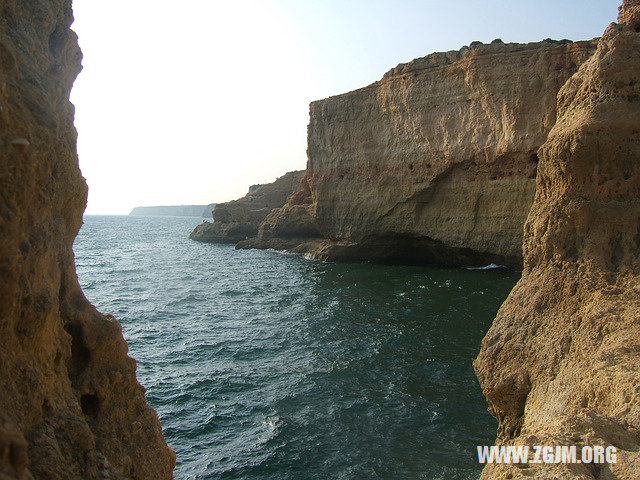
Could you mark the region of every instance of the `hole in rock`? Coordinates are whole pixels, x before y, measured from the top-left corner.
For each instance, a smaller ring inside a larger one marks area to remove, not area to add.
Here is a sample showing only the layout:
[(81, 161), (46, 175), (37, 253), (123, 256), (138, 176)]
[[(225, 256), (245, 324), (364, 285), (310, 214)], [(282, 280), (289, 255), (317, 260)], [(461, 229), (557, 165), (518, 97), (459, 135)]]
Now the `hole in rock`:
[(57, 56), (60, 52), (63, 46), (64, 46), (65, 34), (64, 30), (58, 27), (49, 37), (49, 49), (52, 55)]
[(96, 395), (92, 394), (85, 394), (81, 396), (80, 403), (82, 411), (85, 415), (94, 416), (98, 414), (99, 407), (99, 403), (100, 403), (99, 399)]
[(72, 340), (71, 349), (72, 353), (71, 357), (72, 367), (79, 371), (81, 371), (88, 363), (92, 354), (85, 344), (83, 337), (82, 326), (75, 324), (69, 324), (65, 326), (65, 331), (71, 336)]

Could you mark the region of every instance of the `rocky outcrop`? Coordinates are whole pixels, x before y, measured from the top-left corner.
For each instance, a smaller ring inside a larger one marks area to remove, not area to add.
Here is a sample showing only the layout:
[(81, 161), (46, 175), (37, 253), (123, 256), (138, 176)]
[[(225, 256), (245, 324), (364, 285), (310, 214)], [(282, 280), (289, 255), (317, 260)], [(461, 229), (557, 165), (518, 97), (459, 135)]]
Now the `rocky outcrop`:
[(205, 218), (212, 218), (212, 211), (216, 204), (209, 204), (207, 205), (189, 205), (167, 206), (141, 206), (133, 208), (129, 215), (134, 216), (189, 216)]
[[(521, 266), (522, 229), (535, 192), (537, 152), (556, 120), (556, 95), (561, 86), (594, 51), (596, 42), (544, 42), (539, 43), (475, 45), (460, 50), (430, 55), (392, 69), (380, 81), (356, 91), (311, 103), (308, 135), (307, 194), (300, 192), (307, 205), (302, 209), (300, 199), (271, 214), (259, 237), (243, 245), (253, 247), (296, 244), (303, 250), (310, 248), (313, 255), (328, 259), (427, 262), (465, 264), (491, 262)], [(301, 219), (306, 237), (300, 242), (285, 235), (300, 235), (292, 226)], [(306, 239), (316, 228), (319, 234), (315, 242)]]
[(303, 253), (321, 248), (325, 244), (315, 219), (315, 212), (311, 203), (309, 180), (308, 174), (304, 171), (295, 189), (288, 197), (285, 205), (280, 208), (273, 208), (259, 226), (256, 236), (251, 237), (237, 243), (237, 248), (271, 248), (279, 250), (288, 250), (299, 253)]
[(274, 208), (282, 207), (292, 193), (298, 189), (300, 182), (304, 175), (304, 171), (295, 171), (287, 173), (269, 184), (259, 185), (252, 185), (246, 195), (239, 199), (216, 205), (213, 211), (213, 222), (204, 222), (196, 227), (189, 236), (193, 240), (211, 243), (237, 243), (258, 234), (258, 227)]
[(136, 380), (136, 363), (128, 354), (119, 323), (113, 317), (99, 313), (85, 298), (76, 278), (72, 244), (81, 225), (87, 189), (78, 167), (73, 107), (68, 100), (71, 86), (80, 68), (81, 56), (74, 33), (69, 29), (72, 19), (70, 0), (4, 0), (0, 6), (0, 392), (0, 479), (170, 479), (176, 457), (166, 445), (156, 413), (146, 405), (144, 390)]
[(536, 196), (524, 230), (524, 274), (499, 311), (474, 365), (491, 412), (499, 421), (498, 444), (535, 445), (578, 445), (611, 445), (618, 448), (617, 463), (601, 465), (530, 465), (527, 469), (509, 465), (489, 465), (483, 472), (483, 479), (524, 478), (553, 479), (637, 479), (640, 471), (640, 384), (638, 380), (640, 349), (640, 0), (625, 1), (620, 10), (619, 23), (608, 26), (595, 53), (564, 86), (558, 94), (558, 120), (540, 151)]

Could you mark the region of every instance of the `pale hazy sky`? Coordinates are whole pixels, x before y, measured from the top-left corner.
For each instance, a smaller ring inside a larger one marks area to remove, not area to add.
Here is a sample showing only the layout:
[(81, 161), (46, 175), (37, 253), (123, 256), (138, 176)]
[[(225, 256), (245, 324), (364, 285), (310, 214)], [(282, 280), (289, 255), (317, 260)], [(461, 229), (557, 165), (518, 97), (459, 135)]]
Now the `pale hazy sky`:
[(242, 196), (251, 184), (271, 181), (287, 171), (305, 168), (308, 105), (311, 101), (359, 88), (375, 81), (396, 64), (437, 51), (457, 49), (477, 39), (486, 43), (498, 37), (507, 42), (530, 42), (547, 38), (582, 40), (597, 37), (616, 16), (618, 0), (540, 0), (536, 1), (456, 0), (180, 0), (74, 0), (75, 29), (84, 54), (84, 69), (77, 79), (71, 97), (76, 109), (80, 166), (89, 186), (88, 213), (125, 214), (138, 205), (203, 204), (226, 201)]

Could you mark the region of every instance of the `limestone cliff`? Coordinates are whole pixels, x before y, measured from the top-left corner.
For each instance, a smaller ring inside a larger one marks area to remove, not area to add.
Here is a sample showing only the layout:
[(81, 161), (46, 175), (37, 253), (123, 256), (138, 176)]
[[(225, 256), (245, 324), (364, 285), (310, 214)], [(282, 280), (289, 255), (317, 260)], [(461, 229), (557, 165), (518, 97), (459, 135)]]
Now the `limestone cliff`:
[(189, 236), (193, 240), (212, 243), (236, 243), (247, 238), (256, 236), (260, 224), (274, 208), (282, 207), (293, 192), (297, 189), (305, 171), (293, 171), (285, 174), (271, 183), (262, 185), (252, 185), (246, 195), (239, 199), (224, 203), (217, 204), (213, 210), (213, 223), (204, 222), (196, 227)]
[(87, 189), (78, 167), (75, 130), (73, 124), (74, 109), (68, 100), (71, 86), (80, 68), (81, 56), (74, 33), (70, 29), (72, 14), (70, 0), (3, 0), (0, 7), (0, 479), (167, 479), (171, 478), (176, 455), (166, 446), (156, 413), (146, 405), (144, 390), (136, 380), (136, 362), (127, 355), (127, 346), (116, 318), (100, 314), (85, 298), (76, 278), (72, 243), (81, 225)]
[(640, 0), (626, 1), (620, 9), (619, 24), (610, 24), (599, 43), (596, 52), (561, 89), (558, 96), (558, 120), (541, 149), (535, 199), (524, 230), (524, 271), (521, 279), (499, 311), (474, 366), (492, 413), (499, 419), (498, 443), (527, 445), (612, 445), (618, 448), (617, 463), (606, 465), (551, 465), (526, 468), (504, 465), (486, 467), (483, 479), (524, 478), (553, 479), (640, 479), (640, 384), (638, 374), (640, 346)]
[[(392, 69), (381, 80), (363, 89), (311, 103), (308, 135), (307, 193), (301, 191), (295, 202), (271, 214), (258, 239), (243, 244), (250, 247), (286, 247), (312, 251), (317, 257), (333, 259), (409, 261), (465, 264), (487, 262), (521, 265), (522, 229), (534, 195), (537, 158), (536, 153), (556, 120), (556, 95), (561, 86), (594, 51), (596, 42), (544, 42), (523, 45), (495, 43), (430, 55)], [(304, 238), (292, 239), (302, 233), (290, 228), (302, 220)], [(319, 233), (313, 242), (308, 239), (315, 228)]]

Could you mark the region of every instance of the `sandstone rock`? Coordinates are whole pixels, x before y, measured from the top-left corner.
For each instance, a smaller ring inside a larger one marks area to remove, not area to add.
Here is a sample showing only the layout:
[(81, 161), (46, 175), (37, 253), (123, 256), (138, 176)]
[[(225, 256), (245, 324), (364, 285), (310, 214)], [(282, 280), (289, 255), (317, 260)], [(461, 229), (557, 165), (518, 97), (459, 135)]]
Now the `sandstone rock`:
[[(256, 235), (258, 230), (259, 219), (252, 222), (248, 221), (214, 222), (204, 222), (196, 226), (189, 236), (190, 239), (201, 242), (210, 243), (226, 243), (235, 244), (241, 241)], [(265, 215), (268, 212), (260, 212)]]
[(204, 222), (196, 227), (188, 237), (197, 241), (215, 243), (235, 243), (257, 235), (259, 225), (269, 214), (275, 208), (283, 206), (289, 197), (298, 187), (305, 173), (304, 171), (292, 171), (280, 177), (270, 184), (260, 185), (252, 185), (246, 195), (239, 199), (216, 205), (213, 211), (213, 222)]
[(619, 24), (610, 24), (598, 44), (597, 51), (562, 88), (558, 95), (558, 120), (541, 149), (535, 199), (524, 230), (524, 274), (499, 311), (474, 366), (491, 411), (498, 420), (498, 444), (612, 445), (618, 448), (617, 463), (601, 465), (538, 465), (523, 469), (505, 465), (486, 466), (482, 478), (591, 479), (595, 478), (640, 479), (640, 384), (638, 377), (640, 348), (640, 1), (625, 1), (620, 9)]
[[(331, 241), (311, 254), (325, 258), (474, 264), (492, 262), (520, 266), (521, 262), (522, 229), (534, 196), (537, 152), (556, 120), (556, 95), (561, 86), (594, 51), (596, 42), (588, 42), (477, 45), (470, 49), (433, 54), (393, 68), (381, 80), (363, 89), (311, 103), (308, 135), (307, 193), (300, 192), (310, 206), (304, 214), (304, 225), (316, 224), (321, 238)], [(260, 237), (249, 244), (253, 246), (271, 246), (281, 240), (273, 236), (295, 230), (290, 227), (303, 210), (287, 208), (272, 214)]]
[(247, 239), (238, 243), (236, 248), (271, 248), (279, 250), (290, 250), (302, 253), (313, 251), (326, 244), (323, 240), (315, 219), (315, 211), (312, 204), (311, 193), (309, 183), (309, 176), (305, 173), (298, 183), (295, 190), (287, 199), (286, 204), (280, 208), (274, 208), (260, 224), (257, 237)]
[(76, 278), (72, 243), (81, 225), (87, 189), (78, 167), (75, 130), (73, 124), (74, 109), (68, 99), (71, 86), (80, 68), (81, 56), (74, 33), (69, 29), (72, 19), (70, 0), (3, 0), (0, 9), (0, 393), (0, 479), (40, 479), (53, 480), (106, 478), (119, 479), (171, 479), (176, 456), (166, 445), (156, 413), (146, 405), (143, 387), (136, 382), (135, 361), (127, 356), (127, 347), (116, 319), (101, 314), (85, 299)]

